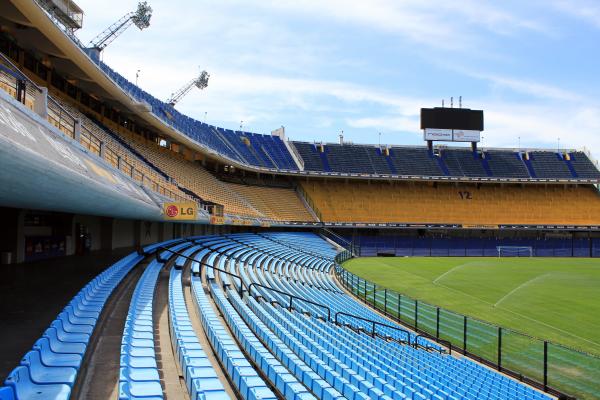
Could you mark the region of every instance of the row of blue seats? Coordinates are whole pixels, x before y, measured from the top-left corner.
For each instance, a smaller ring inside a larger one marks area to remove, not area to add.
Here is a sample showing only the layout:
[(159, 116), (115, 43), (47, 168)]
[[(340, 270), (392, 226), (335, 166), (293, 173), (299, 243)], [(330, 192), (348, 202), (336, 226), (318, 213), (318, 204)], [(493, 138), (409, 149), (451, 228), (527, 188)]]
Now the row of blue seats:
[[(260, 340), (264, 343), (289, 371), (295, 371), (298, 378), (305, 387), (310, 388), (317, 398), (322, 399), (340, 399), (344, 398), (342, 394), (335, 389), (315, 372), (305, 361), (300, 358), (259, 319), (250, 309), (246, 303), (232, 290), (228, 290), (227, 294), (229, 300), (234, 308)], [(254, 298), (248, 298), (247, 302), (255, 302)]]
[(349, 240), (353, 240), (360, 250), (360, 256), (375, 256), (379, 253), (386, 253), (400, 256), (498, 256), (498, 246), (512, 246), (531, 247), (531, 251), (524, 248), (517, 252), (506, 252), (506, 256), (570, 257), (588, 257), (593, 254), (596, 248), (600, 249), (600, 240), (597, 244), (594, 239), (584, 238), (563, 239), (559, 238), (541, 239), (531, 239), (523, 238), (507, 239), (485, 238), (443, 238), (387, 236), (359, 236), (354, 238), (345, 237)]
[[(224, 317), (236, 339), (250, 356), (254, 364), (258, 366), (273, 385), (286, 400), (307, 400), (316, 399), (305, 386), (300, 383), (296, 377), (287, 370), (282, 364), (260, 341), (249, 328), (232, 306), (227, 300), (220, 287), (215, 283), (211, 283), (209, 287), (214, 301)], [(194, 278), (196, 286), (200, 285), (198, 278)]]
[(467, 148), (448, 148), (431, 151), (425, 146), (394, 146), (383, 152), (379, 146), (350, 144), (321, 144), (302, 142), (292, 142), (305, 163), (305, 170), (310, 171), (365, 174), (408, 175), (435, 176), (473, 177), (574, 179), (580, 178), (600, 179), (600, 171), (585, 153), (580, 151), (570, 152), (567, 158), (563, 152), (549, 151), (529, 151), (526, 158), (525, 152), (508, 149), (493, 150), (485, 149), (475, 152)]
[[(335, 367), (324, 364), (316, 355), (309, 352), (303, 352), (301, 358), (304, 365), (310, 365), (314, 369), (313, 373), (317, 376), (308, 376), (302, 375), (308, 387), (312, 387), (314, 391), (325, 398), (334, 398), (343, 397), (341, 393), (347, 398), (356, 399), (368, 398), (367, 395), (363, 394), (358, 387), (349, 382), (346, 377), (342, 376), (336, 371)], [(284, 347), (281, 353), (281, 360), (291, 357), (294, 353), (288, 346), (296, 345), (295, 349), (302, 349), (302, 345), (298, 346), (298, 342), (288, 342), (285, 337), (280, 339), (286, 342), (279, 345)], [(235, 303), (237, 299), (235, 292), (230, 291), (229, 296), (230, 300)], [(334, 382), (328, 383), (323, 379), (334, 379)], [(250, 297), (249, 302), (256, 301)], [(324, 375), (319, 376), (319, 372)], [(336, 387), (332, 387), (334, 383)]]
[(270, 312), (287, 329), (283, 334), (292, 334), (299, 338), (298, 332), (304, 332), (304, 343), (314, 350), (320, 348), (324, 356), (346, 365), (371, 383), (375, 382), (373, 374), (399, 390), (406, 398), (457, 399), (461, 398), (474, 399), (482, 398), (503, 399), (507, 398), (530, 399), (547, 398), (537, 392), (501, 375), (479, 366), (465, 359), (459, 360), (449, 356), (417, 350), (407, 346), (399, 346), (395, 343), (372, 338), (368, 335), (360, 335), (331, 324), (325, 324), (312, 318), (299, 318), (296, 314), (279, 311), (272, 306), (264, 305)]
[(182, 372), (190, 398), (196, 400), (206, 399), (211, 400), (222, 400), (230, 398), (221, 382), (206, 353), (199, 341), (192, 325), (187, 309), (183, 292), (181, 277), (182, 273), (179, 267), (173, 267), (170, 272), (169, 289), (169, 307), (171, 340), (176, 360)]
[[(254, 314), (297, 356), (316, 369), (335, 389), (347, 396), (358, 396), (352, 389), (357, 388), (375, 398), (450, 399), (548, 399), (548, 397), (528, 387), (476, 364), (467, 359), (458, 359), (441, 353), (422, 350), (362, 334), (316, 319), (317, 310), (313, 310), (313, 316), (307, 317), (249, 298), (248, 303)], [(223, 241), (217, 249), (227, 256), (241, 260), (234, 264), (220, 257), (219, 266), (240, 274), (246, 283), (257, 282), (328, 305), (333, 310), (339, 310), (374, 319), (378, 315), (346, 295), (333, 293), (284, 279), (278, 274), (271, 273), (271, 266), (276, 264), (275, 257), (287, 258), (294, 267), (286, 269), (285, 273), (292, 273), (300, 268), (306, 268), (310, 274), (321, 274), (333, 282), (331, 275), (305, 266), (311, 264), (303, 258), (306, 254), (299, 250), (295, 256), (281, 249), (273, 250), (273, 241), (249, 235), (236, 235), (234, 244)], [(265, 289), (261, 293), (264, 298), (286, 304), (283, 295)], [(343, 377), (347, 382), (325, 372), (323, 363), (345, 373)], [(228, 297), (239, 313), (242, 308), (236, 299), (236, 292), (230, 291)], [(248, 324), (258, 337), (261, 333), (256, 324)], [(270, 253), (266, 256), (257, 254), (262, 246)], [(279, 345), (269, 346), (274, 353), (279, 351)], [(252, 244), (252, 248), (241, 245), (245, 240)], [(378, 316), (383, 323), (391, 323), (382, 317)], [(243, 316), (247, 323), (251, 317)], [(308, 275), (298, 274), (300, 278)]]
[(157, 252), (158, 257), (150, 262), (139, 280), (133, 293), (125, 323), (121, 345), (119, 387), (119, 399), (126, 399), (145, 398), (155, 400), (164, 398), (155, 354), (154, 335), (153, 306), (154, 293), (160, 271), (165, 264), (161, 261), (171, 257), (174, 252), (183, 250), (190, 246), (188, 242), (178, 239), (168, 241), (147, 246), (143, 249), (146, 254)]
[[(365, 318), (375, 320), (384, 324), (389, 322), (377, 314), (370, 311), (346, 296), (329, 295), (310, 286), (300, 285), (292, 281), (273, 280), (272, 276), (260, 272), (257, 278), (260, 283), (277, 288), (279, 290), (291, 293), (299, 297), (308, 298), (321, 304), (327, 304), (331, 309), (332, 316), (339, 311), (347, 312)], [(389, 328), (379, 328), (379, 332), (401, 340), (411, 340), (412, 336), (408, 337), (404, 334), (396, 330)], [(353, 318), (345, 317), (340, 317), (342, 321), (366, 330), (370, 329), (370, 323)], [(307, 303), (297, 302), (301, 309), (309, 311), (315, 315), (325, 316), (323, 309)], [(304, 266), (307, 262), (303, 254), (298, 252), (289, 260), (297, 265)], [(274, 298), (281, 303), (285, 304), (285, 296), (266, 292), (262, 294), (267, 298)], [(321, 277), (332, 286), (335, 286), (328, 273), (323, 274), (313, 274)], [(439, 348), (439, 346), (430, 343), (419, 339), (420, 343), (430, 347)], [(257, 238), (249, 236), (244, 240), (256, 243)], [(280, 256), (287, 257), (285, 250), (281, 250)], [(333, 264), (329, 260), (327, 270), (328, 272)], [(272, 245), (268, 243), (262, 243), (266, 247), (271, 247)], [(293, 269), (285, 271), (287, 275), (292, 273)], [(300, 270), (308, 270), (305, 268), (297, 268)], [(247, 284), (252, 283), (249, 280)]]
[(125, 323), (121, 345), (119, 387), (119, 399), (146, 398), (156, 400), (164, 398), (156, 360), (154, 339), (153, 304), (154, 292), (160, 271), (163, 265), (156, 260), (152, 260), (146, 268), (138, 282), (134, 291)]
[[(281, 362), (280, 367), (275, 370), (276, 375), (272, 379), (293, 381), (291, 386), (296, 389), (291, 393), (285, 390), (285, 397), (289, 399), (304, 398), (312, 397), (314, 396), (305, 390), (309, 387), (313, 393), (319, 398), (332, 399), (343, 398), (342, 394), (335, 389), (324, 380), (282, 343), (279, 343), (278, 351), (273, 352)], [(252, 342), (259, 343), (257, 337), (252, 334), (248, 327), (237, 313), (240, 307), (245, 307), (235, 292), (231, 290), (228, 291), (229, 300), (236, 306), (232, 308), (226, 301), (224, 295), (217, 286), (213, 283), (211, 292), (223, 314), (230, 324), (231, 329), (235, 331), (239, 334), (238, 340), (243, 340), (249, 337)], [(295, 371), (299, 381), (302, 378), (302, 384), (287, 372), (284, 365), (291, 371)], [(221, 256), (219, 262), (219, 268), (226, 268), (223, 261), (226, 261), (225, 256)], [(268, 334), (265, 327), (263, 325), (262, 337)], [(208, 262), (210, 264), (216, 261), (215, 258), (209, 257)], [(270, 377), (272, 373), (270, 369), (264, 372)], [(244, 314), (244, 319), (248, 322), (247, 307), (245, 316)], [(272, 356), (270, 356), (267, 365), (273, 362)], [(258, 320), (254, 317), (251, 322), (256, 324)], [(235, 269), (229, 268), (230, 272), (235, 273)], [(246, 333), (242, 333), (237, 332), (240, 328)], [(261, 332), (254, 331), (256, 335), (261, 335)], [(234, 247), (228, 251), (235, 251)], [(231, 267), (233, 263), (226, 263)], [(240, 260), (240, 264), (246, 262)], [(301, 393), (293, 393), (299, 391)]]
[(89, 342), (104, 306), (109, 297), (122, 280), (143, 257), (133, 252), (110, 267), (85, 286), (68, 304), (32, 348), (23, 358), (20, 365), (11, 372), (5, 382), (6, 387), (0, 388), (0, 400), (24, 399), (68, 399), (85, 355)]
[(192, 277), (192, 290), (200, 319), (205, 332), (210, 342), (224, 369), (230, 377), (233, 384), (243, 399), (247, 400), (262, 399), (276, 399), (276, 396), (246, 358), (241, 349), (222, 324), (205, 293), (201, 282), (198, 277)]

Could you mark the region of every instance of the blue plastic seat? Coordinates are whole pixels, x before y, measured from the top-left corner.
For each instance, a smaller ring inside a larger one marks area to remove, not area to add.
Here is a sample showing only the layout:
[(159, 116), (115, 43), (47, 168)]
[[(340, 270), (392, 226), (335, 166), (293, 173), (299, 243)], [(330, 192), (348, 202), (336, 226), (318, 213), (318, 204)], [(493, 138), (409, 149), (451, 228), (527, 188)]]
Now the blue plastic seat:
[(69, 400), (71, 389), (67, 384), (37, 384), (32, 381), (28, 367), (24, 366), (19, 366), (12, 371), (5, 381), (5, 385), (12, 387), (15, 393), (15, 398), (18, 400)]
[(5, 387), (0, 387), (0, 400), (15, 400), (15, 396), (13, 388), (8, 386), (3, 386)]
[(83, 356), (84, 352), (85, 354), (86, 345), (85, 343), (75, 342), (64, 342), (60, 340), (57, 336), (56, 329), (50, 328), (45, 331), (44, 336), (49, 341), (51, 350), (56, 353), (62, 353), (79, 354)]
[(37, 384), (66, 384), (70, 386), (74, 384), (77, 372), (77, 369), (73, 367), (52, 367), (43, 365), (40, 357), (40, 353), (36, 350), (32, 350), (25, 354), (21, 361), (21, 365), (29, 367), (30, 376), (32, 381)]
[(141, 399), (148, 400), (152, 399), (159, 400), (163, 400), (163, 395), (162, 388), (159, 381), (148, 381), (136, 382), (131, 380), (124, 382), (120, 382), (119, 387), (119, 399), (127, 400), (136, 399)]
[(79, 367), (82, 361), (82, 354), (66, 353), (59, 353), (52, 351), (48, 338), (40, 338), (34, 343), (33, 349), (39, 351), (42, 364), (47, 366), (80, 368)]

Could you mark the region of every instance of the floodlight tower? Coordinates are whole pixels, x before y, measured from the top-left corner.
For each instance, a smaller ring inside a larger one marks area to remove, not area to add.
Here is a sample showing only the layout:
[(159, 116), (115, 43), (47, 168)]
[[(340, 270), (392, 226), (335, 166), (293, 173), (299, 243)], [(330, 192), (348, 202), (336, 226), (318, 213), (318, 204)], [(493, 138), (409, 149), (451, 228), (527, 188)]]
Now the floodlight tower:
[(174, 107), (178, 102), (190, 92), (193, 87), (196, 87), (201, 90), (206, 88), (208, 85), (208, 81), (210, 76), (207, 71), (203, 70), (198, 77), (193, 79), (180, 89), (177, 92), (173, 93), (167, 103)]
[(152, 14), (152, 9), (145, 0), (138, 3), (137, 10), (129, 13), (125, 15), (120, 19), (98, 35), (90, 42), (90, 47), (97, 50), (99, 52), (105, 48), (129, 27), (133, 24), (141, 30), (149, 27)]

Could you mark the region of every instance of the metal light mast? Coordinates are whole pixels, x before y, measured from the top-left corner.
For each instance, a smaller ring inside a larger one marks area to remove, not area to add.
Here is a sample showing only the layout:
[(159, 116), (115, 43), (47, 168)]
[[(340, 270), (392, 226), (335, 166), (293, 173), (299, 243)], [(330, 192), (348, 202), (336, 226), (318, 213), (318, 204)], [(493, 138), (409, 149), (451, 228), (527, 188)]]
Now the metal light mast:
[(101, 51), (105, 48), (129, 27), (133, 24), (141, 30), (149, 27), (152, 14), (152, 9), (145, 0), (137, 4), (138, 6), (137, 10), (129, 13), (124, 16), (97, 36), (90, 42), (90, 47)]
[(192, 80), (176, 92), (172, 94), (170, 99), (166, 102), (172, 106), (175, 106), (180, 100), (188, 94), (193, 87), (196, 87), (201, 90), (206, 88), (208, 85), (208, 81), (210, 76), (207, 71), (203, 70), (198, 77)]

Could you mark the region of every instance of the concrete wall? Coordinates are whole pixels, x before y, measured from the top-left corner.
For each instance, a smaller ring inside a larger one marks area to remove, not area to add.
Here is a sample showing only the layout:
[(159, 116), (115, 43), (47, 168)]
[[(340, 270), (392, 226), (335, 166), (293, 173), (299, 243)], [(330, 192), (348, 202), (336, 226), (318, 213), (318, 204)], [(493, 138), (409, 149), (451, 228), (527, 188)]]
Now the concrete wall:
[[(79, 231), (77, 229), (78, 224), (85, 228), (89, 233), (90, 242), (92, 251), (101, 250), (110, 250), (122, 248), (133, 248), (180, 237), (209, 235), (229, 233), (233, 230), (228, 226), (205, 225), (195, 224), (164, 222), (155, 222), (84, 215), (76, 215), (65, 213), (40, 211), (11, 208), (0, 208), (0, 215), (6, 223), (0, 235), (3, 239), (0, 252), (12, 252), (12, 263), (20, 263), (25, 261), (25, 237), (30, 236), (66, 236), (66, 255), (76, 254)], [(34, 226), (25, 226), (26, 215), (30, 219), (40, 218), (41, 224)]]
[(76, 215), (73, 220), (73, 224), (72, 229), (74, 238), (77, 233), (76, 230), (77, 223), (81, 224), (87, 228), (90, 234), (91, 238), (91, 250), (93, 251), (101, 249), (101, 218), (96, 216), (86, 216)]
[(134, 220), (128, 220), (114, 219), (112, 226), (112, 249), (122, 248), (127, 247), (134, 247), (134, 227), (135, 225)]

